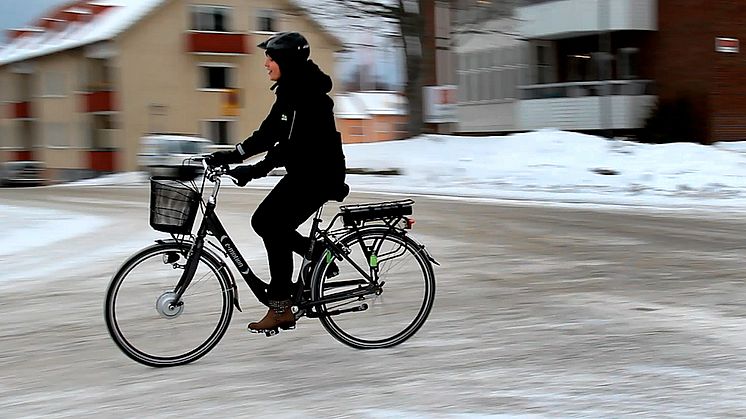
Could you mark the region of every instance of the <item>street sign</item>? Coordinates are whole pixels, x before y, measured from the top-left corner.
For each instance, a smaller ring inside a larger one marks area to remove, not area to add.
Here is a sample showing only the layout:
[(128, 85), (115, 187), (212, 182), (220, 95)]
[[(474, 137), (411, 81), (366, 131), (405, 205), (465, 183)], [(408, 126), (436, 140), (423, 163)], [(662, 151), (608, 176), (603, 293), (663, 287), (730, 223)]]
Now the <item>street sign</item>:
[(424, 121), (427, 123), (449, 123), (458, 122), (457, 115), (457, 86), (453, 85), (443, 85), (439, 86), (425, 86), (423, 89)]

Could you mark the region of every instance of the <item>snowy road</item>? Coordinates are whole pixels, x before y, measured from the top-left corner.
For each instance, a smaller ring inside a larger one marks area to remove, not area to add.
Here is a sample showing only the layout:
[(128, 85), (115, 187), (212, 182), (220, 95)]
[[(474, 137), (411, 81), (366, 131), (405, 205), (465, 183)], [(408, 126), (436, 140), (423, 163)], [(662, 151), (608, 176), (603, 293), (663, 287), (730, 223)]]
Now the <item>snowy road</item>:
[[(123, 356), (108, 337), (102, 317), (102, 299), (111, 274), (128, 255), (158, 236), (147, 227), (147, 189), (140, 187), (61, 187), (26, 190), (0, 189), (0, 343), (0, 416), (109, 417), (421, 417), (733, 417), (746, 415), (746, 286), (746, 222), (712, 213), (650, 212), (529, 206), (417, 198), (415, 234), (443, 265), (436, 271), (438, 286), (435, 308), (423, 329), (407, 343), (389, 350), (363, 352), (347, 348), (331, 338), (316, 321), (304, 319), (297, 329), (270, 339), (245, 333), (245, 324), (263, 314), (243, 286), (241, 296), (244, 313), (235, 312), (232, 326), (216, 349), (196, 364), (163, 370), (143, 367)], [(248, 216), (241, 202), (257, 203), (265, 191), (226, 189), (221, 201), (221, 217), (260, 276), (267, 276), (259, 239), (248, 231)], [(390, 199), (386, 197), (356, 195), (351, 201)]]

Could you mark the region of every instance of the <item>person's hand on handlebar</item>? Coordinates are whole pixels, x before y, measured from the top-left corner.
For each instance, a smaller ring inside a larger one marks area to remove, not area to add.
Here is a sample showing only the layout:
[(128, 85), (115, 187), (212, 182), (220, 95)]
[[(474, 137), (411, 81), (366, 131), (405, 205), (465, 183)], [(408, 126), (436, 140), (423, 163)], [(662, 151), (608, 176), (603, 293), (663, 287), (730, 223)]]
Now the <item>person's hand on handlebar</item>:
[(239, 163), (244, 161), (238, 150), (223, 150), (214, 152), (210, 155), (206, 156), (205, 161), (208, 166), (215, 167), (223, 166), (231, 164)]
[(241, 187), (245, 186), (251, 180), (263, 177), (267, 175), (267, 171), (259, 165), (242, 165), (226, 171), (225, 175), (231, 178), (235, 184)]

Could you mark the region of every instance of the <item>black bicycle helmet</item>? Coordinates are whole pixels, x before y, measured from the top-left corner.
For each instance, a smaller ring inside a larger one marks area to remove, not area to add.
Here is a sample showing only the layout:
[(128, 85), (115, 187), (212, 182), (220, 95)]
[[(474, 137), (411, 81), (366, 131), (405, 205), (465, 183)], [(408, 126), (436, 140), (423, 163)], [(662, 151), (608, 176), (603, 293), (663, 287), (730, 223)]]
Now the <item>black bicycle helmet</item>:
[(282, 32), (272, 36), (268, 39), (257, 46), (264, 49), (268, 55), (282, 67), (283, 64), (303, 62), (309, 58), (310, 52), (310, 45), (303, 35), (297, 32)]

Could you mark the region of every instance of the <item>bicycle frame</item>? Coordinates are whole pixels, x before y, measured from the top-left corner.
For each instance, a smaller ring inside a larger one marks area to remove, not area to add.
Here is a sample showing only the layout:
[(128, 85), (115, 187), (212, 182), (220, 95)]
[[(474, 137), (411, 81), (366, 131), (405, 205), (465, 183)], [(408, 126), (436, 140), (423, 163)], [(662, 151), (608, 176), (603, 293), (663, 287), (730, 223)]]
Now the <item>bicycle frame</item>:
[(187, 262), (183, 273), (174, 290), (176, 294), (176, 301), (180, 301), (183, 294), (190, 284), (196, 270), (200, 255), (205, 245), (205, 238), (209, 231), (217, 238), (224, 252), (238, 270), (251, 290), (262, 304), (268, 305), (266, 285), (262, 280), (255, 275), (229, 235), (215, 212), (217, 197), (221, 184), (221, 180), (218, 175), (214, 180), (214, 184), (212, 194), (205, 204), (203, 217), (193, 244), (187, 256)]
[[(217, 198), (221, 183), (220, 177), (216, 176), (213, 180), (214, 184), (212, 193), (205, 204), (204, 213), (193, 244), (189, 251), (184, 271), (174, 290), (175, 295), (175, 301), (180, 301), (183, 294), (189, 286), (194, 275), (199, 261), (199, 257), (205, 245), (205, 238), (210, 231), (217, 239), (224, 252), (234, 265), (258, 300), (264, 305), (268, 305), (267, 284), (255, 275), (215, 213)], [(340, 257), (348, 261), (362, 276), (361, 280), (340, 282), (339, 286), (368, 284), (368, 286), (316, 300), (299, 302), (299, 308), (306, 309), (347, 299), (366, 295), (375, 292), (380, 288), (374, 268), (368, 273), (347, 256), (346, 252), (330, 237), (329, 230), (319, 229), (321, 208), (317, 212), (313, 220), (310, 236), (312, 240), (312, 245), (309, 252), (322, 242), (334, 257)], [(367, 257), (373, 251), (361, 245)], [(339, 216), (335, 216), (329, 226), (333, 224)]]

